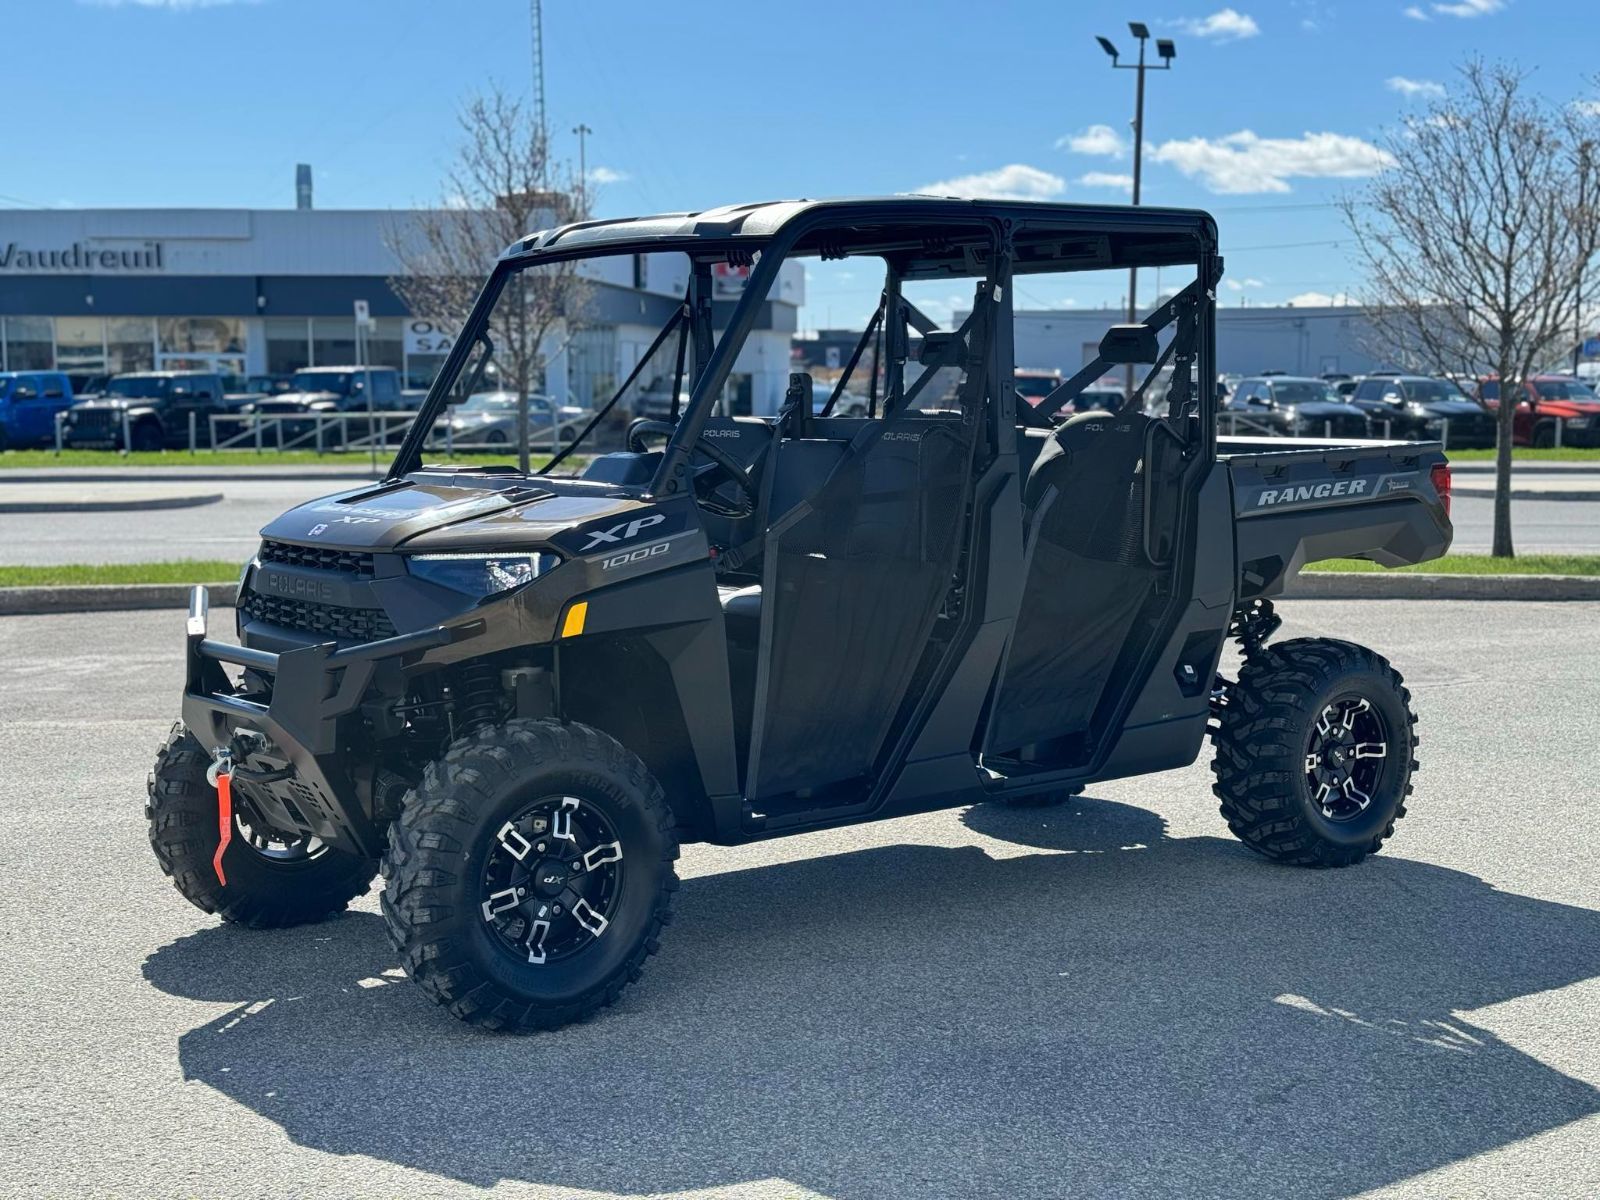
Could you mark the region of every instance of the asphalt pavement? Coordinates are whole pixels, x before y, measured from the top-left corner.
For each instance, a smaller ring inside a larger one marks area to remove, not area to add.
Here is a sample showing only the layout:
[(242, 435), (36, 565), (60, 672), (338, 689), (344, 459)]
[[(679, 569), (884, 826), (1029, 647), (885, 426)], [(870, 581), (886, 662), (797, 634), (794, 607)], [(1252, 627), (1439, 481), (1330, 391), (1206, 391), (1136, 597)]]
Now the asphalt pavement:
[(0, 618), (0, 756), (11, 782), (0, 809), (6, 979), (0, 991), (0, 1196), (688, 1196), (889, 1200), (1001, 1197), (1595, 1197), (1600, 1183), (1600, 830), (1593, 816), (1600, 696), (1592, 652), (1600, 604), (1287, 603), (1285, 637), (1322, 632), (1371, 643), (1407, 674), (1420, 716), (1422, 766), (1409, 814), (1385, 853), (1351, 870), (1315, 872), (1269, 865), (1233, 841), (1217, 816), (1205, 766), (1101, 785), (1065, 808), (957, 810), (737, 848), (686, 847), (678, 917), (641, 982), (590, 1024), (530, 1038), (487, 1035), (459, 1025), (399, 974), (372, 897), (328, 923), (273, 933), (227, 928), (181, 901), (148, 853), (141, 810), (146, 767), (177, 706), (181, 620), (174, 612)]

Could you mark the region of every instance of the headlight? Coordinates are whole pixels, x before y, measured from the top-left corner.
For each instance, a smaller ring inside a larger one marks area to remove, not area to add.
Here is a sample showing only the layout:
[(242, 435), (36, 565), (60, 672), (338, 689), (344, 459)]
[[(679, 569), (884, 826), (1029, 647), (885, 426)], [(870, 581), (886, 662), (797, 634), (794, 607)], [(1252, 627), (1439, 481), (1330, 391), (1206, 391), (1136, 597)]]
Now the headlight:
[(554, 569), (562, 561), (558, 555), (548, 552), (488, 555), (475, 553), (449, 553), (410, 555), (407, 559), (407, 568), (411, 575), (467, 595), (485, 596), (519, 587)]

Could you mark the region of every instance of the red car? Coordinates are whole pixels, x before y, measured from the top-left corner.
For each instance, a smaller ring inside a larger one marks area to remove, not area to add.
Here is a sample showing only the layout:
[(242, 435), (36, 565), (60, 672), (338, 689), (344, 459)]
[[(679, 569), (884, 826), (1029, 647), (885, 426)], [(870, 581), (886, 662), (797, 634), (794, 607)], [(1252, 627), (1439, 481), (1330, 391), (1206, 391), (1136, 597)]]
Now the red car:
[[(1584, 382), (1576, 377), (1563, 375), (1538, 375), (1524, 382), (1526, 396), (1514, 415), (1513, 440), (1515, 445), (1545, 447), (1556, 446), (1557, 424), (1560, 424), (1561, 444), (1565, 446), (1600, 447), (1600, 397)], [(1491, 378), (1479, 382), (1478, 398), (1491, 410), (1498, 410), (1499, 380)]]

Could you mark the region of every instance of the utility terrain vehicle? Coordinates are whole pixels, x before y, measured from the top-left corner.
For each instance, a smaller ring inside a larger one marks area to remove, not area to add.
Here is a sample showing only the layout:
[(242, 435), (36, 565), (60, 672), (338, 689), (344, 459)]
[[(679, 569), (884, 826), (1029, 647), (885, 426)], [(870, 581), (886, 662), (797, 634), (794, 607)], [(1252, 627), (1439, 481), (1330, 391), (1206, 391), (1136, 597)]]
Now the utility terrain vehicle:
[[(1213, 299), (1222, 268), (1213, 219), (1198, 211), (903, 198), (757, 204), (640, 219), (585, 222), (530, 235), (504, 252), (384, 481), (302, 505), (271, 523), (240, 581), (237, 646), (208, 637), (205, 592), (190, 605), (183, 718), (159, 753), (149, 786), (150, 837), (160, 864), (198, 907), (251, 927), (322, 919), (367, 889), (382, 858), (383, 912), (406, 972), (459, 1018), (489, 1027), (548, 1028), (594, 1013), (637, 977), (669, 919), (682, 840), (728, 844), (977, 802), (1066, 795), (1093, 782), (1189, 765), (1211, 732), (1220, 810), (1234, 834), (1269, 859), (1341, 867), (1377, 850), (1402, 814), (1416, 763), (1409, 696), (1387, 661), (1359, 645), (1320, 639), (1271, 644), (1272, 598), (1305, 562), (1350, 555), (1393, 566), (1438, 557), (1449, 545), (1448, 468), (1437, 444), (1217, 438)], [(568, 475), (569, 448), (545, 471), (422, 465), (423, 441), (452, 394), (471, 395), (492, 352), (496, 306), (525, 294), (522, 272), (617, 256), (677, 256), (683, 265), (653, 344), (589, 426), (596, 429), (658, 353), (671, 357), (687, 398), (663, 419), (635, 419), (623, 451), (597, 455)], [(833, 393), (866, 391), (865, 416), (814, 412), (812, 380), (794, 376), (776, 418), (717, 417), (713, 410), (786, 265), (816, 257), (882, 266), (878, 305)], [(1031, 404), (1013, 391), (1012, 300), (1023, 275), (1185, 267), (1189, 282), (1141, 323), (1112, 326), (1083, 369)], [(1126, 363), (1172, 373), (1165, 412), (1146, 416), (1142, 386), (1117, 409), (1057, 419), (1083, 388)], [(941, 329), (911, 297), (931, 283), (956, 311)], [(751, 268), (741, 297), (712, 299), (714, 269)], [(1228, 637), (1244, 647), (1237, 680), (1217, 674)]]

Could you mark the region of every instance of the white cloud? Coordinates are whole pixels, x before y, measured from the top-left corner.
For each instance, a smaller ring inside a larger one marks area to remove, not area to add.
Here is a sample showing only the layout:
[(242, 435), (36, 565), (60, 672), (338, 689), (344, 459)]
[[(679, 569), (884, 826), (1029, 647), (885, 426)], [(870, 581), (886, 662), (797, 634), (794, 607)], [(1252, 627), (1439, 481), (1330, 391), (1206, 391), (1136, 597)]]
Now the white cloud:
[(1229, 277), (1225, 281), (1225, 286), (1230, 290), (1238, 292), (1248, 289), (1257, 289), (1265, 286), (1264, 281), (1251, 277), (1239, 279)]
[(1224, 8), (1208, 16), (1201, 18), (1188, 18), (1173, 22), (1176, 26), (1192, 36), (1224, 42), (1258, 36), (1262, 32), (1254, 19), (1231, 8)]
[(181, 12), (243, 4), (256, 4), (261, 0), (77, 0), (81, 5), (106, 8), (133, 8), (156, 9), (174, 12)]
[(1371, 176), (1395, 163), (1391, 154), (1359, 138), (1329, 132), (1307, 133), (1298, 138), (1263, 138), (1246, 129), (1217, 139), (1197, 138), (1167, 141), (1154, 148), (1150, 155), (1156, 161), (1171, 165), (1187, 176), (1200, 179), (1210, 191), (1227, 194), (1287, 193), (1290, 178), (1357, 178)]
[(1056, 149), (1066, 149), (1080, 154), (1120, 158), (1126, 153), (1127, 146), (1123, 137), (1112, 127), (1102, 124), (1095, 124), (1076, 134), (1064, 136), (1056, 141)]
[(1402, 11), (1404, 16), (1415, 21), (1426, 22), (1430, 20), (1430, 18), (1425, 10), (1416, 5), (1410, 5)]
[(1308, 291), (1289, 298), (1286, 304), (1293, 307), (1336, 307), (1349, 306), (1358, 302), (1349, 294), (1344, 292), (1331, 294), (1314, 291)]
[(1051, 200), (1066, 190), (1066, 182), (1060, 177), (1040, 169), (1022, 164), (1010, 164), (997, 169), (930, 183), (916, 189), (920, 193), (978, 198), (1021, 200)]
[(1473, 18), (1498, 12), (1505, 8), (1506, 0), (1457, 0), (1457, 2), (1445, 3), (1435, 2), (1430, 6), (1435, 14), (1460, 18)]
[(1087, 187), (1113, 188), (1131, 192), (1133, 183), (1132, 175), (1110, 172), (1095, 171), (1086, 173), (1078, 178), (1076, 182)]
[(627, 182), (632, 177), (626, 172), (604, 166), (597, 166), (589, 169), (587, 177), (589, 181), (598, 184), (609, 184)]
[(1574, 101), (1571, 106), (1573, 111), (1578, 115), (1586, 117), (1600, 117), (1600, 99), (1594, 100), (1584, 100)]
[(1426, 80), (1416, 80), (1401, 76), (1393, 76), (1386, 80), (1386, 87), (1409, 99), (1418, 97), (1441, 98), (1447, 93), (1444, 86), (1434, 81)]

